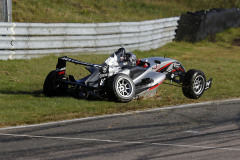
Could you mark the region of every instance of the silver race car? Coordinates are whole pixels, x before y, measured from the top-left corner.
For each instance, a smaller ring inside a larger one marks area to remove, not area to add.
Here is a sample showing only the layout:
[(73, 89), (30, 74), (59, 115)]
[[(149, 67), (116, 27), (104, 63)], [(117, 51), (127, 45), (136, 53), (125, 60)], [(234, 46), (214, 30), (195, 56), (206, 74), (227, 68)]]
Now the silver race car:
[[(153, 57), (141, 59), (137, 59), (134, 53), (126, 52), (124, 48), (120, 48), (108, 58), (101, 65), (88, 63), (77, 60), (67, 57), (60, 57), (56, 66), (56, 70), (51, 71), (46, 78), (43, 87), (43, 93), (47, 96), (58, 96), (66, 95), (72, 92), (80, 98), (88, 98), (92, 97), (103, 98), (107, 98), (119, 102), (128, 102), (136, 98), (146, 98), (154, 96), (159, 86), (163, 83), (173, 85), (172, 83), (165, 83), (164, 80), (169, 80), (182, 88), (183, 93), (187, 98), (196, 99), (200, 98), (206, 89), (210, 89), (212, 82), (212, 78), (207, 81), (203, 72), (199, 70), (192, 69), (187, 72), (179, 61), (173, 59), (162, 57)], [(71, 62), (76, 64), (85, 65), (90, 74), (82, 79), (76, 80), (73, 75), (66, 75), (66, 62)]]

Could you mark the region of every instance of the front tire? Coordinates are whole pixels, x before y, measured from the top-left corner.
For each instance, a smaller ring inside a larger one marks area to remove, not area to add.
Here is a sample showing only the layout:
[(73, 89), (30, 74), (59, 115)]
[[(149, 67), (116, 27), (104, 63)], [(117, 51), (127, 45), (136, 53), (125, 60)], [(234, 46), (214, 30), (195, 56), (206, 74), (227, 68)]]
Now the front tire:
[(135, 94), (135, 86), (132, 80), (129, 76), (122, 74), (118, 74), (114, 76), (110, 79), (110, 80), (108, 88), (110, 98), (116, 101), (121, 102), (129, 102), (134, 98)]
[(188, 98), (193, 99), (197, 99), (201, 97), (204, 92), (206, 83), (206, 79), (204, 74), (203, 72), (199, 70), (191, 69), (185, 74), (182, 85), (182, 90), (184, 95)]

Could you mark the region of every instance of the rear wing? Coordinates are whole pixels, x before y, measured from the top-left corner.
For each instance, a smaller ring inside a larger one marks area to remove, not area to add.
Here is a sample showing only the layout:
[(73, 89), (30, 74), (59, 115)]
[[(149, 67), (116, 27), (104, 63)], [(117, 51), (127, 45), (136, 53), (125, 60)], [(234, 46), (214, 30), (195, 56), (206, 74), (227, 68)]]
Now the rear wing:
[(58, 72), (65, 71), (66, 69), (66, 61), (77, 64), (88, 66), (93, 67), (102, 68), (102, 65), (88, 63), (77, 60), (64, 56), (65, 57), (60, 57), (58, 58), (58, 62), (56, 66), (56, 71)]

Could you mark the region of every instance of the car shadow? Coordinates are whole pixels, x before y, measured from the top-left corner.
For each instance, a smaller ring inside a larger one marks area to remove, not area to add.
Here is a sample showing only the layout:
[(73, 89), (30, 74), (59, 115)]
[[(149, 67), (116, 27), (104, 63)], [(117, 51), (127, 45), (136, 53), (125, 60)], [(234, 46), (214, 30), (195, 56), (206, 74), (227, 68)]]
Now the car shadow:
[(0, 94), (13, 95), (33, 95), (35, 97), (44, 97), (42, 90), (30, 91), (7, 91), (3, 90), (5, 91), (0, 91)]
[[(38, 98), (43, 97), (48, 97), (44, 95), (43, 90), (27, 91), (12, 91), (0, 90), (0, 94), (9, 95), (30, 95)], [(79, 94), (72, 92), (70, 92), (65, 95), (51, 96), (51, 98), (64, 97), (74, 98), (79, 100), (83, 100), (84, 99), (90, 101), (112, 101), (107, 98), (103, 97), (99, 98), (100, 97), (95, 97), (91, 96), (87, 98), (82, 98), (77, 95)]]

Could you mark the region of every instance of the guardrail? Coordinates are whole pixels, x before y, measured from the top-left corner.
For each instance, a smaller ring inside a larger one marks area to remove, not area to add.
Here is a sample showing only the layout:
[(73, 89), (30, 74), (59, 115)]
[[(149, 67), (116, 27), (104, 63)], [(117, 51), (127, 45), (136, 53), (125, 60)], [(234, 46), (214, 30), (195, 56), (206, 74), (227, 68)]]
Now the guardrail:
[(36, 23), (0, 23), (0, 59), (4, 60), (11, 59), (26, 59), (39, 56), (53, 54), (61, 54), (92, 53), (96, 54), (105, 53), (111, 53), (120, 47), (125, 47), (128, 51), (137, 50), (148, 50), (158, 48), (173, 40), (175, 37), (175, 31), (177, 28), (179, 17), (169, 18), (138, 22), (126, 22), (104, 23), (85, 23), (87, 24), (79, 23), (75, 24), (71, 23), (52, 24)]

